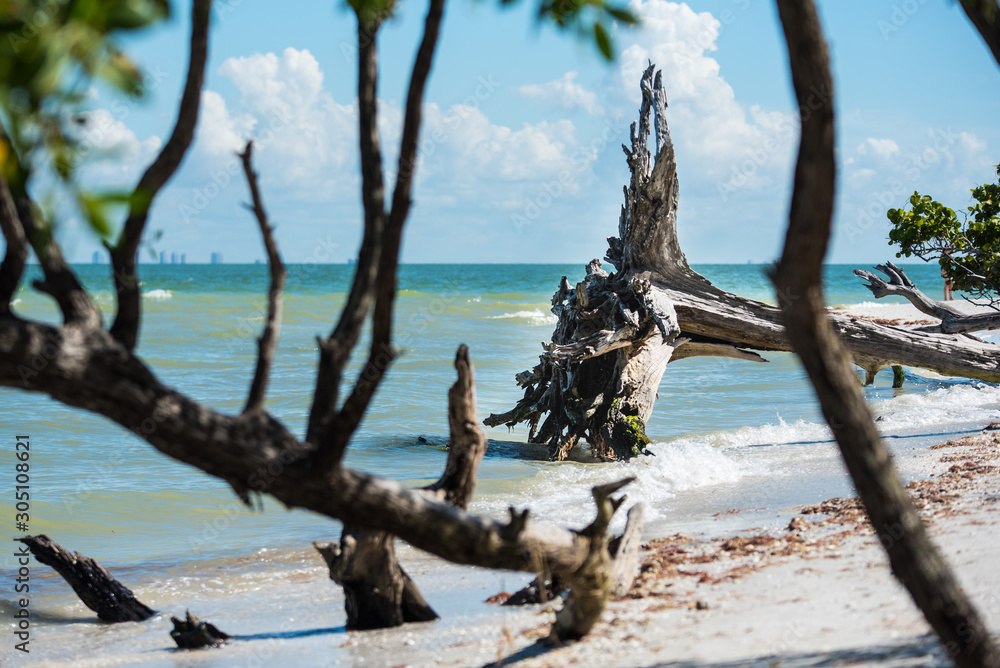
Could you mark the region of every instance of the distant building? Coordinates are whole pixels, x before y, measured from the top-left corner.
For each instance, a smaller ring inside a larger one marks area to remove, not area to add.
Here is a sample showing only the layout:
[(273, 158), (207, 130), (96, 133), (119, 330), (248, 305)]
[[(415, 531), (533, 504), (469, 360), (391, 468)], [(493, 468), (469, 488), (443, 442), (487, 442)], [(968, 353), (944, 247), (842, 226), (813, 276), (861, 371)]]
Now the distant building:
[(258, 265), (263, 263), (261, 259), (256, 259), (254, 263)]
[(159, 257), (159, 263), (161, 264), (165, 264), (166, 262), (166, 253), (163, 251), (161, 251)]
[(172, 252), (171, 255), (171, 264), (177, 264), (178, 262), (178, 255), (176, 252)]
[(222, 264), (223, 260), (222, 253), (220, 252), (211, 252), (211, 264)]
[(100, 254), (98, 251), (94, 251), (92, 257), (92, 264), (100, 264)]
[(181, 264), (186, 264), (186, 253), (182, 253), (180, 257), (181, 259)]

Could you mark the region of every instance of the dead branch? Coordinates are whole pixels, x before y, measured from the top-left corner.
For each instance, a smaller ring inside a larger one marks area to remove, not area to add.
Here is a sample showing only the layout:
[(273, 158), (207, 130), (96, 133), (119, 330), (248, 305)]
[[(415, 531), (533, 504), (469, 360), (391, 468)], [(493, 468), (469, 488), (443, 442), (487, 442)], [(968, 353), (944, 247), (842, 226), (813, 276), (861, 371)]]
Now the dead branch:
[[(833, 94), (828, 52), (813, 0), (777, 0), (788, 50), (794, 88), (800, 105), (802, 130), (784, 251), (773, 276), (787, 334), (806, 369), (873, 527), (899, 527), (900, 538), (885, 545), (894, 575), (902, 582), (958, 666), (1000, 666), (1000, 655), (980, 617), (956, 581), (948, 565), (931, 542), (874, 425), (873, 418), (851, 368), (851, 360), (825, 313), (821, 271), (831, 229), (835, 187), (835, 135)], [(808, 104), (815, 90), (831, 91), (819, 107)]]
[[(331, 427), (333, 441), (320, 467), (330, 467), (340, 460), (350, 435), (356, 430), (370, 402), (395, 356), (392, 341), (393, 309), (397, 284), (397, 273), (403, 227), (409, 213), (413, 180), (416, 166), (418, 142), (423, 100), (443, 17), (444, 0), (430, 0), (423, 36), (411, 73), (401, 141), (395, 187), (390, 212), (380, 212), (385, 225), (381, 238), (381, 252), (377, 264), (377, 282), (375, 286), (375, 303), (372, 321), (372, 340), (367, 361), (350, 394), (344, 402)], [(372, 101), (371, 115), (373, 119), (376, 111)], [(384, 206), (379, 198), (378, 206)]]
[(208, 57), (208, 39), (212, 4), (211, 0), (193, 0), (188, 71), (176, 121), (171, 135), (152, 164), (146, 170), (130, 197), (129, 212), (117, 244), (110, 249), (118, 306), (117, 314), (111, 329), (112, 335), (130, 350), (134, 349), (138, 340), (141, 316), (141, 300), (139, 282), (136, 270), (136, 256), (153, 202), (159, 192), (178, 169), (192, 142), (198, 117), (205, 65)]
[(99, 619), (106, 622), (144, 621), (157, 613), (138, 600), (131, 590), (116, 580), (110, 573), (94, 560), (79, 553), (71, 553), (46, 535), (25, 536), (18, 540), (26, 545), (37, 561), (56, 570), (73, 589), (86, 606), (97, 613)]
[(0, 265), (0, 313), (9, 313), (12, 301), (20, 285), (28, 256), (27, 241), (23, 227), (17, 213), (14, 201), (5, 178), (0, 173), (0, 229), (6, 242), (6, 249), (3, 261)]
[(257, 184), (257, 176), (252, 167), (252, 142), (248, 142), (240, 156), (252, 198), (252, 210), (258, 223), (267, 253), (270, 276), (267, 319), (262, 336), (258, 340), (258, 355), (256, 369), (243, 413), (262, 410), (272, 361), (280, 328), (282, 305), (281, 297), (287, 274), (279, 253)]
[(969, 315), (945, 302), (933, 300), (920, 291), (906, 275), (902, 269), (890, 262), (874, 267), (889, 278), (888, 282), (872, 272), (856, 269), (852, 273), (869, 282), (866, 286), (876, 299), (891, 295), (904, 297), (921, 312), (941, 320), (941, 324), (919, 328), (920, 332), (940, 332), (950, 334), (956, 334), (1000, 328), (1000, 313), (995, 311), (986, 313)]
[[(362, 200), (364, 215), (364, 232), (351, 289), (337, 325), (326, 340), (318, 340), (320, 355), (315, 392), (308, 422), (306, 441), (317, 446), (315, 466), (329, 470), (340, 461), (352, 431), (345, 433), (334, 426), (339, 416), (337, 405), (344, 368), (357, 342), (376, 294), (386, 221), (382, 161), (377, 124), (377, 35), (382, 17), (370, 17), (358, 10), (358, 80), (359, 136), (362, 182)], [(382, 361), (386, 366), (392, 358), (389, 350), (389, 357)], [(362, 374), (370, 372), (367, 365)]]

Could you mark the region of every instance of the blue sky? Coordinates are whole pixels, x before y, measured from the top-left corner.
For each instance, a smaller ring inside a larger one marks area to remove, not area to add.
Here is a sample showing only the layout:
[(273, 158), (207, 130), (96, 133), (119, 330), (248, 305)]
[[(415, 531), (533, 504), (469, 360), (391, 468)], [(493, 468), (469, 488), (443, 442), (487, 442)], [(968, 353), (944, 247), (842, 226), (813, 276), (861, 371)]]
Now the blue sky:
[[(662, 68), (680, 169), (679, 234), (691, 262), (766, 262), (777, 258), (783, 238), (798, 129), (786, 58), (773, 1), (721, 0), (688, 3), (636, 0), (630, 6), (645, 20), (642, 29), (615, 28), (617, 60), (605, 64), (587, 42), (534, 23), (535, 5), (527, 0), (506, 11), (484, 0), (455, 0), (449, 4), (426, 101), (423, 146), (403, 255), (406, 262), (583, 262), (602, 255), (616, 226), (627, 171), (620, 146), (637, 111), (639, 73), (648, 58)], [(188, 262), (207, 262), (212, 251), (221, 251), (227, 262), (251, 262), (265, 255), (253, 220), (241, 206), (248, 196), (233, 153), (250, 136), (258, 137), (257, 170), (285, 262), (343, 262), (355, 255), (360, 237), (353, 16), (338, 3), (301, 0), (283, 6), (251, 0), (217, 0), (208, 74), (197, 140), (180, 171), (158, 200), (148, 228), (163, 231), (154, 249), (187, 254)], [(956, 3), (946, 0), (829, 0), (819, 2), (832, 50), (838, 117), (839, 194), (830, 262), (872, 263), (888, 258), (886, 208), (904, 205), (915, 189), (957, 208), (967, 206), (972, 185), (993, 179), (1000, 154), (1000, 70)], [(127, 42), (130, 53), (151, 74), (148, 98), (139, 104), (106, 90), (93, 90), (94, 140), (120, 158), (89, 165), (90, 182), (131, 186), (172, 126), (186, 65), (187, 6), (175, 3), (175, 19)], [(400, 13), (380, 34), (380, 105), (383, 146), (390, 166), (399, 136), (404, 93), (426, 6), (403, 0)], [(71, 260), (89, 262), (98, 242), (71, 218), (60, 223), (60, 235)]]

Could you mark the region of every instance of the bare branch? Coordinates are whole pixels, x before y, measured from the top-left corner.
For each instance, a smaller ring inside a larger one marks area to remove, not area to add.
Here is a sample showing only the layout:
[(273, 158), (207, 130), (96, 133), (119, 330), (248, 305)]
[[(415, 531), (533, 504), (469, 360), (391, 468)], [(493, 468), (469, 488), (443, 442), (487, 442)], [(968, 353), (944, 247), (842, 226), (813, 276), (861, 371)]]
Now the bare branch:
[(448, 458), (442, 477), (435, 483), (425, 489), (440, 493), (442, 499), (461, 509), (467, 509), (475, 488), (478, 469), (486, 450), (486, 439), (478, 424), (476, 413), (475, 382), (474, 373), (467, 345), (462, 344), (457, 352), (455, 362), (458, 378), (449, 391), (449, 423), (450, 433)]
[(319, 341), (320, 357), (313, 402), (308, 423), (306, 441), (319, 446), (319, 455), (327, 465), (339, 461), (350, 435), (338, 433), (333, 422), (338, 418), (337, 404), (344, 368), (357, 342), (375, 296), (386, 223), (382, 161), (377, 124), (377, 34), (382, 17), (365, 17), (358, 13), (358, 80), (359, 136), (362, 178), (362, 198), (364, 213), (364, 233), (350, 293), (337, 325), (328, 339)]
[[(305, 508), (350, 524), (395, 535), (416, 547), (456, 563), (535, 573), (541, 570), (565, 577), (579, 602), (570, 624), (560, 627), (559, 638), (578, 637), (595, 622), (611, 585), (609, 574), (600, 572), (609, 562), (603, 539), (549, 526), (542, 527), (526, 521), (526, 513), (515, 513), (510, 523), (471, 515), (420, 490), (410, 490), (398, 482), (367, 475), (339, 465), (327, 473), (310, 466), (311, 445), (299, 442), (281, 423), (264, 413), (230, 416), (214, 412), (161, 383), (141, 361), (103, 330), (56, 327), (9, 318), (0, 320), (0, 385), (44, 393), (67, 405), (98, 413), (131, 430), (163, 453), (244, 488), (274, 496), (289, 507)], [(22, 362), (44, 347), (48, 368), (26, 379), (21, 374)], [(142, 430), (139, 424), (156, 415), (156, 429)], [(610, 514), (602, 501), (598, 529)]]
[[(411, 74), (400, 151), (399, 164), (391, 211), (380, 236), (381, 245), (377, 247), (377, 278), (373, 284), (376, 299), (373, 320), (372, 341), (367, 361), (350, 394), (323, 434), (318, 433), (309, 441), (323, 445), (319, 466), (328, 470), (340, 461), (350, 437), (357, 428), (374, 394), (395, 356), (391, 341), (398, 266), (402, 232), (409, 210), (423, 99), (443, 16), (444, 0), (431, 0), (423, 36)], [(378, 205), (377, 215), (384, 224), (385, 215), (382, 198), (381, 165), (377, 142), (377, 133), (373, 126), (366, 134), (364, 117), (362, 123), (362, 169), (364, 181), (366, 220), (370, 209)], [(374, 48), (374, 31), (359, 46), (359, 64), (362, 74), (371, 70), (371, 89), (359, 90), (359, 105), (363, 114), (370, 113), (369, 123), (374, 124), (375, 112), (374, 85), (374, 55), (366, 55), (361, 46)], [(379, 158), (377, 187), (369, 188), (364, 159), (366, 151)], [(372, 135), (374, 149), (365, 146), (365, 134)], [(333, 415), (333, 403), (327, 403), (328, 414)], [(313, 418), (311, 414), (309, 434), (313, 434)], [(316, 408), (320, 391), (331, 392), (318, 386)], [(362, 271), (360, 257), (358, 272)], [(366, 94), (372, 95), (366, 102)]]
[(979, 32), (999, 65), (1000, 63), (1000, 7), (996, 0), (960, 0), (961, 5), (972, 23)]
[(280, 256), (258, 187), (257, 176), (252, 167), (252, 142), (248, 142), (240, 156), (252, 198), (252, 210), (258, 222), (268, 258), (270, 277), (267, 320), (262, 335), (258, 340), (258, 358), (254, 376), (243, 413), (262, 410), (272, 361), (280, 328), (282, 305), (282, 294), (285, 284), (287, 273)]
[(33, 287), (55, 299), (60, 309), (65, 323), (79, 325), (88, 328), (101, 328), (102, 324), (100, 312), (87, 292), (80, 283), (76, 275), (64, 259), (59, 245), (52, 235), (51, 225), (39, 225), (36, 219), (36, 206), (24, 192), (15, 195), (15, 207), (26, 237), (31, 245), (44, 273), (44, 281), (33, 281)]
[(0, 227), (6, 242), (6, 249), (3, 261), (0, 265), (0, 314), (9, 313), (12, 300), (20, 285), (28, 254), (27, 241), (23, 227), (17, 213), (13, 198), (6, 181), (0, 173)]
[(170, 137), (157, 157), (144, 173), (130, 197), (129, 213), (118, 241), (110, 250), (118, 304), (117, 314), (110, 331), (115, 338), (123, 343), (129, 351), (134, 349), (138, 340), (141, 317), (141, 301), (138, 277), (136, 271), (136, 256), (154, 198), (177, 170), (192, 142), (197, 122), (206, 61), (208, 56), (208, 38), (212, 0), (193, 0), (189, 63), (187, 75), (176, 122)]
[[(794, 88), (800, 105), (802, 130), (786, 239), (781, 260), (773, 275), (787, 335), (807, 371), (873, 527), (899, 527), (899, 538), (885, 545), (894, 575), (902, 582), (958, 666), (1000, 666), (1000, 655), (980, 617), (958, 584), (949, 567), (931, 541), (877, 431), (871, 413), (858, 384), (848, 354), (825, 312), (821, 271), (830, 233), (835, 192), (835, 138), (833, 94), (828, 52), (813, 0), (776, 0), (787, 44)], [(810, 103), (816, 90), (831, 91), (819, 105)], [(898, 284), (906, 288), (901, 276), (896, 276)]]

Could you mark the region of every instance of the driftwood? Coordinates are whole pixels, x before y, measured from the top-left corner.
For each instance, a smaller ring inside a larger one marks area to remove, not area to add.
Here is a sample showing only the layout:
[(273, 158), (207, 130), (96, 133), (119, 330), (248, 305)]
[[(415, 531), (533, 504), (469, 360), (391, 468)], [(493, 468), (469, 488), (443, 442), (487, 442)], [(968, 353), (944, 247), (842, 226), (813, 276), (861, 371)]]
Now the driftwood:
[(72, 553), (45, 535), (23, 537), (18, 540), (26, 545), (37, 561), (56, 570), (73, 589), (86, 606), (97, 613), (99, 620), (112, 623), (136, 621), (143, 621), (155, 615), (155, 611), (138, 600), (130, 589), (118, 581), (104, 568), (93, 559), (77, 553)]
[(169, 633), (179, 648), (184, 649), (198, 649), (208, 647), (219, 647), (232, 637), (219, 629), (212, 624), (201, 620), (196, 617), (188, 610), (185, 615), (185, 619), (181, 620), (175, 617), (170, 617), (174, 627)]
[[(986, 625), (959, 584), (949, 566), (926, 533), (923, 523), (899, 476), (875, 426), (873, 417), (857, 382), (848, 353), (826, 314), (822, 284), (822, 266), (832, 225), (836, 172), (833, 86), (827, 47), (813, 0), (778, 0), (777, 5), (788, 49), (794, 87), (801, 110), (801, 137), (783, 256), (772, 274), (787, 332), (817, 394), (825, 418), (836, 439), (873, 529), (880, 536), (894, 575), (900, 580), (937, 634), (948, 657), (962, 668), (1000, 668), (1000, 652)], [(914, 288), (895, 268), (885, 267), (898, 289)], [(810, 103), (816, 89), (830, 92), (819, 106)]]
[[(558, 320), (551, 343), (544, 344), (539, 364), (515, 377), (525, 394), (512, 410), (484, 419), (486, 426), (529, 424), (529, 441), (548, 445), (551, 460), (562, 460), (584, 438), (596, 455), (606, 459), (627, 459), (643, 452), (648, 441), (645, 430), (666, 365), (688, 357), (719, 356), (760, 362), (765, 360), (754, 351), (791, 351), (778, 307), (722, 291), (690, 268), (676, 236), (678, 187), (675, 155), (665, 117), (667, 102), (661, 77), (651, 63), (641, 79), (643, 99), (638, 123), (632, 126), (631, 147), (623, 147), (631, 172), (616, 237), (610, 237), (606, 258), (618, 271), (608, 274), (597, 259), (588, 264), (585, 279), (573, 285), (564, 277), (551, 303)], [(879, 370), (895, 366), (921, 367), (945, 375), (1000, 382), (1000, 348), (956, 333), (959, 329), (938, 328), (937, 333), (911, 331), (843, 316), (832, 316), (832, 323), (855, 363), (866, 371), (866, 382), (871, 383)], [(794, 300), (806, 296), (792, 284), (780, 298)], [(648, 146), (648, 137), (655, 128), (655, 146)]]
[(916, 328), (915, 331), (926, 332), (940, 332), (952, 334), (961, 334), (977, 331), (1000, 329), (1000, 311), (995, 309), (980, 313), (968, 314), (946, 302), (934, 300), (926, 296), (906, 275), (902, 269), (891, 262), (887, 262), (874, 268), (887, 276), (888, 282), (872, 272), (856, 269), (852, 273), (868, 282), (866, 286), (876, 299), (891, 295), (904, 297), (915, 307), (922, 312), (941, 321), (937, 324)]
[[(395, 553), (395, 537), (385, 532), (371, 531), (353, 526), (345, 526), (339, 543), (317, 541), (313, 544), (328, 566), (331, 578), (344, 588), (348, 630), (395, 627), (407, 622), (430, 621), (439, 618), (421, 594), (417, 586), (398, 563)], [(474, 373), (467, 347), (461, 346), (454, 361), (459, 378), (449, 391), (449, 417), (450, 435), (449, 454), (443, 475), (437, 482), (419, 491), (465, 510), (473, 495), (478, 467), (486, 450), (486, 439), (478, 425), (475, 409)], [(630, 588), (638, 568), (638, 547), (643, 521), (643, 505), (638, 503), (630, 509), (624, 534), (612, 540), (605, 550), (597, 533), (593, 533), (597, 552), (606, 552), (612, 592)], [(561, 594), (567, 589), (562, 575), (539, 572), (533, 584), (513, 596), (508, 605), (544, 602)], [(622, 483), (594, 491), (598, 506), (602, 509)], [(610, 508), (611, 513), (623, 501), (623, 497)]]
[[(629, 511), (627, 523), (622, 535), (611, 540), (608, 545), (608, 552), (611, 559), (610, 575), (611, 581), (611, 595), (619, 597), (625, 595), (631, 588), (640, 568), (639, 551), (644, 520), (644, 504), (635, 504)], [(540, 574), (532, 582), (503, 600), (502, 606), (519, 606), (543, 603), (569, 592), (559, 576)]]
[[(564, 578), (573, 594), (551, 630), (557, 640), (581, 637), (595, 625), (610, 593), (601, 583), (608, 578), (607, 520), (620, 501), (597, 489), (598, 521), (582, 532), (528, 522), (528, 510), (512, 510), (507, 522), (473, 515), (447, 501), (447, 490), (418, 490), (344, 466), (341, 458), (396, 354), (392, 344), (393, 315), (401, 237), (411, 204), (423, 101), (443, 14), (444, 0), (431, 0), (409, 82), (395, 179), (390, 198), (384, 184), (377, 111), (378, 32), (381, 21), (364, 2), (357, 6), (359, 140), (364, 231), (350, 291), (335, 328), (320, 341), (315, 390), (304, 440), (269, 413), (264, 402), (270, 361), (280, 315), (281, 269), (272, 265), (268, 319), (258, 347), (257, 371), (244, 411), (232, 416), (210, 409), (162, 382), (136, 353), (141, 321), (141, 301), (134, 295), (137, 278), (122, 262), (135, 240), (142, 238), (156, 188), (134, 207), (111, 252), (116, 273), (117, 310), (111, 331), (105, 329), (99, 309), (63, 256), (57, 236), (40, 233), (49, 227), (23, 185), (28, 179), (8, 180), (10, 172), (30, 176), (31, 166), (13, 151), (7, 157), (8, 170), (0, 176), (0, 227), (8, 246), (0, 269), (0, 386), (44, 394), (63, 404), (102, 415), (136, 434), (163, 454), (228, 482), (247, 504), (266, 493), (290, 508), (304, 508), (369, 532), (384, 532), (455, 563), (532, 573), (545, 572)], [(194, 0), (188, 77), (174, 132), (147, 174), (167, 181), (174, 161), (187, 151), (187, 134), (197, 119), (197, 107), (186, 92), (202, 79), (210, 0)], [(27, 244), (37, 257), (44, 278), (33, 285), (53, 298), (62, 316), (59, 325), (23, 318), (9, 304), (24, 278)], [(270, 265), (280, 258), (268, 239), (270, 232), (250, 165), (251, 151), (245, 151), (245, 171)], [(368, 354), (352, 384), (344, 375), (365, 327), (371, 328)]]

